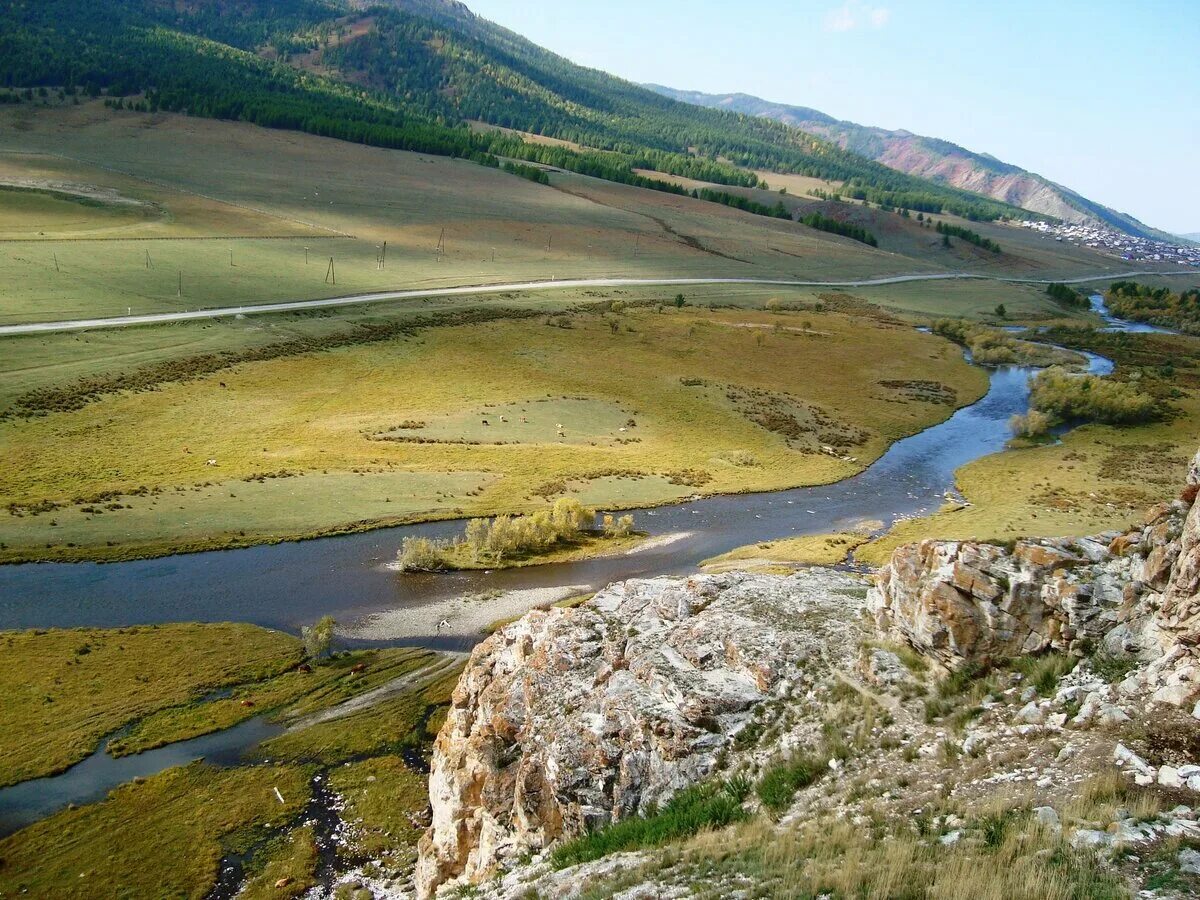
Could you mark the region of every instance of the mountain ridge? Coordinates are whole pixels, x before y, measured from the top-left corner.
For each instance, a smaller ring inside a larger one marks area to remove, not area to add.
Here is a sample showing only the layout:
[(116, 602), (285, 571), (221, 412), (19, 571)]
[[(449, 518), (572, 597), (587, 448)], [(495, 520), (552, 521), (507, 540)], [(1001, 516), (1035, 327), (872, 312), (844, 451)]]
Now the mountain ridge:
[(1152, 227), (1130, 215), (1107, 207), (1047, 178), (996, 158), (991, 154), (972, 151), (951, 142), (902, 129), (890, 130), (839, 119), (810, 107), (773, 102), (745, 93), (714, 94), (677, 89), (647, 82), (644, 87), (678, 101), (775, 120), (826, 139), (846, 149), (908, 174), (991, 197), (1033, 212), (1058, 218), (1073, 224), (1100, 224), (1145, 239), (1170, 239), (1174, 236)]

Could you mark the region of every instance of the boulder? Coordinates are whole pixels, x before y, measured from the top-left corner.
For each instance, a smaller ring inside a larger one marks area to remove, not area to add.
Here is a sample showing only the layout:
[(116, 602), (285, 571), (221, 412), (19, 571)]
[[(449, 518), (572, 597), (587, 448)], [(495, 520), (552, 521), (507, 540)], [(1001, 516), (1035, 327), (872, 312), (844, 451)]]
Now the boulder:
[[(879, 573), (866, 603), (880, 631), (904, 641), (949, 670), (971, 663), (988, 664), (1009, 657), (1054, 649), (1066, 651), (1079, 636), (1098, 638), (1115, 624), (1123, 593), (1108, 583), (1099, 592), (1075, 574), (1076, 569), (1095, 565), (1071, 548), (1071, 540), (1019, 541), (1011, 553), (999, 546), (974, 542), (928, 541), (897, 548), (888, 564)], [(1087, 553), (1111, 559), (1103, 544), (1091, 542)]]
[(416, 878), (417, 894), (426, 898), (445, 882), (476, 883), (518, 858), (594, 828), (648, 810), (714, 774), (718, 759), (763, 701), (787, 695), (809, 659), (842, 644), (850, 657), (848, 621), (857, 613), (844, 597), (862, 582), (840, 573), (809, 570), (787, 577), (735, 573), (632, 581), (611, 585), (577, 608), (534, 611), (477, 645), (454, 691), (449, 713), (435, 743), (429, 785), (433, 822), (420, 842)]

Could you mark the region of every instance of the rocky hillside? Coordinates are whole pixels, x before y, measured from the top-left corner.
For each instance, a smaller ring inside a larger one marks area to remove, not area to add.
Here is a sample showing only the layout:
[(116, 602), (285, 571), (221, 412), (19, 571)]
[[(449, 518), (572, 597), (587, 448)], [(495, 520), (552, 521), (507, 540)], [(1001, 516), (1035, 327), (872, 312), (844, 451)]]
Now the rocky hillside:
[(1105, 225), (1138, 237), (1171, 240), (1171, 236), (1150, 227), (1135, 218), (1088, 199), (1070, 189), (986, 154), (976, 153), (947, 141), (897, 130), (866, 126), (838, 119), (811, 108), (776, 103), (746, 94), (708, 94), (649, 84), (644, 86), (675, 100), (777, 121), (819, 136), (853, 152), (882, 163), (901, 172), (987, 196), (1030, 211), (1058, 218), (1068, 223)]
[(483, 897), (894, 896), (1185, 897), (1200, 889), (1200, 578), (1200, 458), (1198, 453), (1179, 500), (1150, 509), (1141, 527), (1082, 539), (1028, 540), (1011, 545), (929, 541), (902, 547), (875, 577), (813, 568), (787, 577), (738, 573), (633, 581), (610, 586), (578, 608), (534, 611), (477, 646), (437, 739), (430, 778), (431, 824), (421, 843), (413, 884), (371, 886), (386, 896), (450, 896), (466, 885)]

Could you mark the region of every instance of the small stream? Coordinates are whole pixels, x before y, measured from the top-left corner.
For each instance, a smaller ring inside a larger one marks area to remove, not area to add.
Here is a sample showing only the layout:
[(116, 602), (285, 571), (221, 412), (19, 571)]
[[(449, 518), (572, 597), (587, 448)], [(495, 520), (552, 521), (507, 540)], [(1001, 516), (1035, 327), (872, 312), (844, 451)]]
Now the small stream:
[(108, 742), (121, 734), (111, 735), (88, 757), (60, 774), (26, 781), (0, 789), (0, 838), (73, 803), (82, 804), (103, 799), (111, 789), (139, 777), (145, 777), (175, 766), (184, 765), (202, 758), (216, 765), (233, 765), (241, 762), (247, 750), (283, 732), (283, 726), (271, 723), (259, 715), (222, 731), (170, 744), (141, 753), (117, 758), (107, 753)]
[[(990, 367), (987, 395), (941, 423), (893, 444), (879, 460), (857, 475), (834, 484), (767, 493), (710, 497), (634, 512), (636, 527), (653, 535), (687, 533), (687, 538), (639, 553), (564, 564), (497, 571), (402, 577), (386, 568), (404, 536), (448, 536), (461, 531), (461, 522), (428, 523), (307, 541), (110, 564), (32, 564), (0, 567), (0, 629), (127, 625), (174, 621), (244, 621), (292, 631), (328, 612), (342, 623), (358, 622), (377, 613), (403, 610), (425, 633), (376, 643), (409, 643), (441, 649), (467, 650), (476, 640), (439, 637), (423, 607), (442, 598), (480, 592), (583, 585), (596, 589), (615, 580), (692, 571), (702, 559), (761, 540), (849, 529), (862, 521), (893, 522), (935, 511), (954, 490), (954, 471), (967, 462), (1001, 450), (1010, 436), (1009, 417), (1027, 411), (1032, 367)], [(93, 754), (61, 774), (0, 789), (0, 837), (68, 805), (96, 801), (122, 783), (201, 758), (218, 765), (236, 764), (252, 748), (283, 730), (260, 715), (226, 730), (120, 759), (107, 754), (108, 737)], [(1088, 372), (1105, 376), (1114, 369), (1111, 360), (1088, 353)]]

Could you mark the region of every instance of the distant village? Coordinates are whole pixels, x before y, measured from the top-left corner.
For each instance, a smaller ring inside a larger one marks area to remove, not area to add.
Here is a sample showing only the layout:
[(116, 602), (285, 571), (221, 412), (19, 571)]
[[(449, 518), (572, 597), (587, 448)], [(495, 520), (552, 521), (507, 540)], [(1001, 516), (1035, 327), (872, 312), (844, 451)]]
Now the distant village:
[(1056, 224), (1043, 221), (1026, 220), (1021, 222), (1021, 226), (1044, 234), (1058, 241), (1089, 247), (1114, 255), (1126, 260), (1151, 260), (1200, 267), (1200, 246), (1181, 243), (1174, 243), (1131, 236), (1121, 232), (1095, 225), (1079, 224)]

